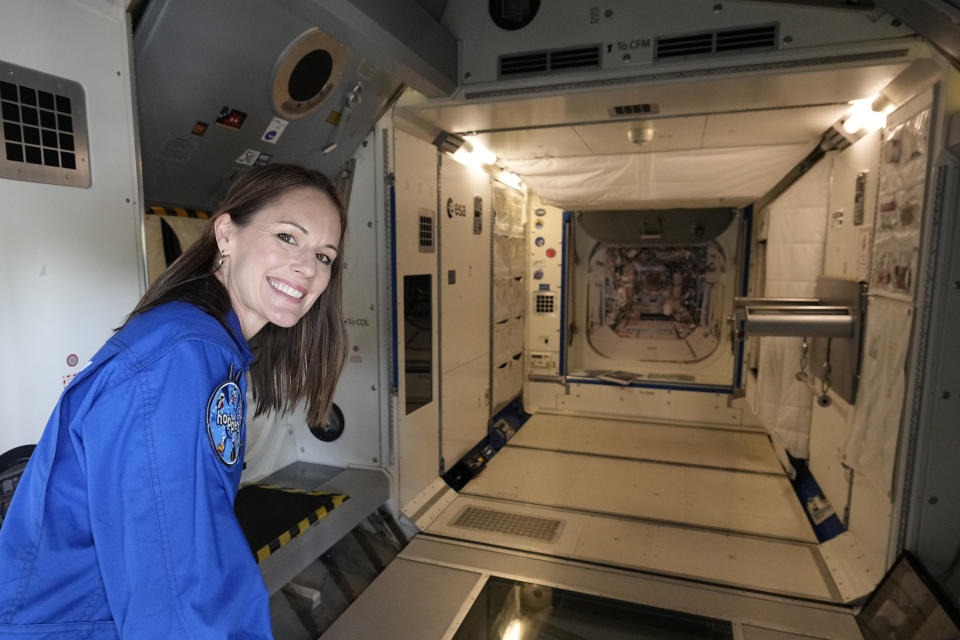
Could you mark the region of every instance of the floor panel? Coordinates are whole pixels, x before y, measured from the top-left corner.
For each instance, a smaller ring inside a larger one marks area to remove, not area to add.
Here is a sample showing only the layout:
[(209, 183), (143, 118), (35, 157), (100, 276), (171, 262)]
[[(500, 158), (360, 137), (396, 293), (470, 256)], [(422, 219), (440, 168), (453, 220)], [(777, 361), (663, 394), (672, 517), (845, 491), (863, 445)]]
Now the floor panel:
[(808, 542), (817, 541), (787, 477), (768, 475), (512, 447), (508, 446), (501, 450), (482, 473), (468, 484), (463, 493), (540, 505), (631, 517)]
[[(476, 571), (660, 608), (731, 621), (734, 627), (734, 637), (743, 639), (746, 628), (755, 633), (750, 638), (778, 638), (761, 633), (772, 631), (793, 634), (798, 638), (841, 639), (863, 639), (851, 610), (842, 607), (682, 580), (540, 557), (519, 551), (498, 550), (472, 544), (441, 540), (430, 536), (417, 536), (401, 554), (400, 558), (444, 566), (459, 571)], [(418, 586), (407, 581), (402, 586), (408, 591), (416, 591)], [(425, 602), (423, 606), (429, 606), (429, 594), (420, 591)], [(367, 609), (368, 615), (379, 617), (377, 609)], [(391, 619), (382, 628), (391, 629)], [(388, 633), (369, 637), (388, 637)], [(417, 612), (408, 612), (408, 616), (417, 616)]]
[(384, 571), (334, 623), (323, 635), (324, 640), (376, 638), (389, 638), (393, 640), (408, 640), (441, 639), (482, 575), (476, 572), (455, 570), (397, 558)]
[(536, 414), (528, 420), (510, 442), (510, 446), (519, 446), (551, 450), (586, 453), (754, 472), (782, 474), (782, 468), (765, 433), (727, 430), (545, 414)]
[[(460, 495), (427, 529), (427, 533), (559, 557), (647, 571), (772, 593), (837, 602), (840, 596), (819, 560), (815, 545), (594, 515)], [(559, 534), (551, 541), (496, 531), (480, 530), (455, 524), (468, 506), (505, 514), (560, 521)]]

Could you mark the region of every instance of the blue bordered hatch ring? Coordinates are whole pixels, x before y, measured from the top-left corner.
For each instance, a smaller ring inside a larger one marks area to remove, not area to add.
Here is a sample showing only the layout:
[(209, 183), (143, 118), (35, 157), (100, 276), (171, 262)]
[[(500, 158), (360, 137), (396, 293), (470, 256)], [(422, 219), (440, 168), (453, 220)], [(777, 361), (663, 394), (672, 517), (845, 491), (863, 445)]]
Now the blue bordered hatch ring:
[(331, 442), (336, 440), (344, 433), (345, 422), (343, 413), (339, 406), (334, 403), (326, 422), (319, 425), (308, 425), (310, 432), (318, 439), (325, 442)]

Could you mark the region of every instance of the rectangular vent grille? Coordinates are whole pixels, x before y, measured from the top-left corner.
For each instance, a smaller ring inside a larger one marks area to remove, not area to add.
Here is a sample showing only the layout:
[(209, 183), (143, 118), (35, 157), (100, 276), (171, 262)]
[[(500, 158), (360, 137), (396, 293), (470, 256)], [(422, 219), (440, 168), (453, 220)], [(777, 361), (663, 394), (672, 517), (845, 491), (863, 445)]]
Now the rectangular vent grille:
[(0, 177), (29, 181), (88, 188), (90, 182), (87, 149), (85, 109), (82, 87), (78, 83), (0, 61), (0, 120)]
[(563, 521), (559, 520), (521, 515), (489, 509), (467, 506), (451, 524), (457, 526), (497, 533), (513, 535), (544, 541), (552, 541), (556, 539), (562, 529)]
[(418, 229), (419, 249), (420, 253), (433, 253), (435, 248), (434, 241), (434, 222), (433, 211), (422, 209), (419, 215), (419, 225)]
[(611, 106), (606, 109), (610, 118), (629, 117), (639, 115), (650, 115), (659, 113), (659, 105), (650, 103), (632, 104)]
[(595, 68), (600, 68), (601, 56), (601, 48), (598, 44), (594, 46), (524, 53), (499, 57), (499, 77), (510, 77), (523, 75), (542, 74), (580, 69)]
[(776, 50), (778, 41), (778, 24), (774, 24), (720, 31), (715, 31), (671, 37), (656, 38), (654, 59), (659, 60), (669, 58), (706, 56), (741, 51)]
[(540, 314), (550, 314), (554, 313), (554, 294), (536, 294), (535, 301), (535, 313)]

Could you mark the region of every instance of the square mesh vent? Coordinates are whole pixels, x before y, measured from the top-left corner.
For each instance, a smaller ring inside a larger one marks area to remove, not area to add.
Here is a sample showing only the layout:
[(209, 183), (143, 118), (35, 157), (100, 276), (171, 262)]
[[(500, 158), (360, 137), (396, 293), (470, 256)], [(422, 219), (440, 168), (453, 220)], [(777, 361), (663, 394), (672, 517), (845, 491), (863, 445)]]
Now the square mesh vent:
[(432, 211), (425, 209), (421, 209), (419, 213), (418, 244), (420, 253), (431, 253), (435, 251), (434, 234), (434, 216)]
[(611, 106), (607, 108), (608, 116), (612, 118), (630, 117), (640, 115), (651, 115), (659, 113), (659, 105), (652, 103), (644, 103), (640, 104), (628, 104)]
[(2, 123), (0, 130), (0, 177), (28, 181), (86, 188), (90, 186), (84, 93), (79, 83), (0, 61), (0, 116)]
[(544, 541), (555, 541), (562, 529), (564, 521), (560, 520), (529, 516), (469, 506), (459, 513), (451, 525), (489, 532), (519, 536)]
[(546, 315), (553, 314), (555, 309), (554, 300), (555, 302), (555, 296), (551, 293), (538, 293), (535, 295), (534, 306), (534, 310), (537, 315)]

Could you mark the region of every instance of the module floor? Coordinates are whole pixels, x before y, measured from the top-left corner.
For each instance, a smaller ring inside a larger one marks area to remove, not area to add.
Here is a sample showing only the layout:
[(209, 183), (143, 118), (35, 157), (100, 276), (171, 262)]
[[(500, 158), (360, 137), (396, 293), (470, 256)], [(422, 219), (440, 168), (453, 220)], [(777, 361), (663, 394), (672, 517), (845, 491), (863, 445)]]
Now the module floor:
[[(542, 414), (534, 415), (428, 529), (430, 533), (558, 556), (681, 576), (775, 593), (835, 602), (839, 596), (817, 549), (817, 540), (765, 433)], [(453, 523), (469, 507), (561, 521), (559, 536), (549, 541), (471, 529)]]

